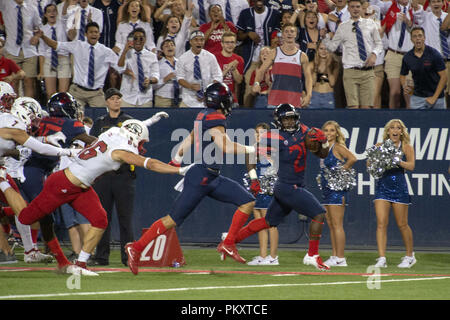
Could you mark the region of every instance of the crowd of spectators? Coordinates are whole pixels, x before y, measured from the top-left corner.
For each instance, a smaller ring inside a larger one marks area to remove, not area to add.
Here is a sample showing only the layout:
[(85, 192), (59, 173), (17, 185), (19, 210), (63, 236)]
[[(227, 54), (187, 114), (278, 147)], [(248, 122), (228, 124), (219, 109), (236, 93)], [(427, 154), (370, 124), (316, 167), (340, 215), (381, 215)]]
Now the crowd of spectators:
[[(166, 0), (2, 0), (0, 4), (1, 19), (0, 52), (0, 81), (9, 82), (20, 95), (38, 98), (45, 102), (54, 92), (69, 92), (83, 105), (94, 107), (105, 107), (104, 90), (113, 86), (122, 92), (123, 107), (202, 107), (201, 92), (212, 81), (223, 81), (232, 89), (236, 106), (252, 108), (270, 108), (268, 96), (277, 77), (272, 71), (276, 54), (283, 47), (282, 29), (284, 25), (293, 25), (297, 28), (295, 44), (308, 58), (308, 69), (303, 59), (296, 79), (303, 79), (303, 91), (308, 80), (301, 71), (311, 70), (312, 92), (303, 92), (303, 102), (297, 105), (302, 108), (321, 109), (348, 108), (446, 108), (450, 78), (448, 74), (450, 57), (449, 38), (450, 17), (447, 0)], [(410, 31), (418, 27), (422, 28), (424, 47), (414, 45)]]

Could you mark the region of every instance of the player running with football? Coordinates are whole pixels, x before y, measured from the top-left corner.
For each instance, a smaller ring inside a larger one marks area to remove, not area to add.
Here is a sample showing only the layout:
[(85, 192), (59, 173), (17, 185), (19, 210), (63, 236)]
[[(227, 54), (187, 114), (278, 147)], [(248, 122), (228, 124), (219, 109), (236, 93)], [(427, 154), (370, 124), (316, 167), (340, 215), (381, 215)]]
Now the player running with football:
[(106, 172), (118, 169), (122, 163), (143, 167), (149, 170), (161, 173), (179, 174), (184, 175), (190, 166), (179, 168), (171, 166), (156, 159), (148, 158), (139, 155), (139, 150), (143, 148), (143, 144), (149, 140), (147, 125), (143, 122), (135, 119), (124, 120), (121, 128), (114, 127), (100, 135), (97, 141), (79, 152), (74, 161), (66, 169), (53, 173), (47, 178), (42, 191), (28, 206), (19, 193), (12, 188), (8, 188), (8, 183), (5, 179), (5, 170), (0, 170), (3, 180), (0, 184), (1, 188), (21, 223), (29, 225), (52, 213), (57, 208), (65, 203), (69, 203), (74, 209), (87, 218), (91, 225), (85, 237), (83, 247), (75, 264), (69, 262), (62, 251), (55, 237), (47, 243), (54, 254), (58, 263), (58, 267), (62, 272), (93, 276), (98, 275), (86, 268), (86, 262), (94, 250), (108, 223), (106, 212), (102, 207), (99, 198), (91, 186), (96, 178)]
[[(222, 255), (223, 260), (227, 255), (244, 264), (245, 260), (240, 256), (234, 244), (237, 232), (245, 223), (253, 210), (255, 198), (243, 187), (236, 182), (220, 174), (220, 166), (215, 159), (205, 159), (205, 149), (210, 150), (213, 143), (219, 152), (234, 154), (249, 154), (254, 153), (254, 147), (242, 145), (231, 141), (226, 132), (226, 118), (231, 112), (233, 97), (228, 87), (222, 83), (212, 83), (205, 89), (205, 104), (206, 108), (199, 112), (194, 123), (194, 128), (181, 144), (171, 164), (179, 166), (186, 151), (194, 143), (194, 165), (186, 175), (182, 191), (174, 203), (171, 213), (154, 222), (142, 237), (137, 241), (127, 244), (126, 249), (128, 257), (128, 265), (133, 274), (138, 275), (138, 266), (141, 253), (148, 244), (159, 235), (176, 226), (180, 226), (202, 200), (207, 196), (225, 203), (232, 203), (238, 207), (234, 214), (226, 239), (220, 243), (217, 249)], [(201, 140), (206, 132), (210, 134), (213, 142), (209, 143)]]
[[(278, 179), (274, 188), (273, 199), (270, 204), (265, 217), (253, 220), (238, 232), (236, 243), (261, 230), (277, 226), (292, 210), (312, 218), (309, 233), (309, 249), (303, 260), (305, 265), (313, 265), (320, 270), (329, 270), (328, 266), (323, 263), (318, 251), (326, 210), (315, 197), (315, 196), (305, 189), (304, 176), (306, 165), (307, 149), (323, 159), (328, 153), (327, 139), (321, 130), (316, 128), (309, 128), (300, 122), (300, 114), (291, 104), (281, 104), (274, 110), (274, 122), (279, 132), (274, 130), (264, 133), (259, 142), (270, 150), (272, 158), (278, 155)], [(252, 189), (257, 191), (259, 183), (257, 179), (252, 181)], [(255, 177), (252, 173), (253, 168), (249, 168), (249, 175)]]

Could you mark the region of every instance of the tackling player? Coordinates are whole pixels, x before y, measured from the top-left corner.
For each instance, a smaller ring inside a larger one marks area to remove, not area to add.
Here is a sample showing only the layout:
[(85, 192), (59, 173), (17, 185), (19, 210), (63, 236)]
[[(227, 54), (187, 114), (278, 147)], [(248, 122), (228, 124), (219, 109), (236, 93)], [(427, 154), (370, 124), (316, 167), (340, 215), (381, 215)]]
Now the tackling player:
[[(303, 264), (313, 265), (320, 270), (329, 270), (328, 266), (323, 263), (318, 251), (326, 210), (315, 197), (312, 193), (305, 189), (304, 176), (306, 164), (307, 149), (323, 159), (328, 153), (328, 148), (325, 144), (327, 140), (322, 131), (316, 128), (309, 128), (300, 122), (300, 115), (294, 106), (287, 104), (281, 104), (274, 110), (274, 122), (279, 132), (269, 131), (261, 137), (261, 144), (271, 148), (271, 156), (278, 155), (278, 179), (275, 185), (273, 197), (265, 217), (253, 220), (238, 232), (236, 243), (261, 230), (276, 226), (293, 210), (312, 218), (309, 233), (309, 249), (303, 260)], [(257, 189), (258, 180), (254, 180), (252, 184), (253, 189)], [(249, 173), (250, 177), (255, 176), (254, 169), (250, 168)], [(273, 149), (278, 145), (278, 150)]]
[[(126, 249), (128, 257), (128, 265), (133, 274), (137, 275), (140, 255), (148, 243), (167, 230), (181, 225), (203, 198), (207, 196), (225, 203), (232, 203), (238, 207), (234, 215), (226, 239), (219, 244), (217, 250), (222, 254), (222, 258), (229, 256), (241, 263), (245, 263), (244, 259), (240, 256), (234, 244), (237, 231), (244, 225), (253, 210), (255, 198), (242, 186), (236, 182), (220, 174), (220, 166), (215, 159), (205, 159), (205, 150), (211, 150), (211, 146), (215, 144), (218, 150), (224, 153), (237, 154), (254, 153), (254, 147), (246, 146), (231, 141), (225, 131), (226, 127), (226, 117), (230, 114), (233, 102), (233, 97), (228, 87), (222, 83), (212, 83), (205, 89), (205, 104), (206, 108), (199, 112), (194, 123), (194, 128), (181, 144), (171, 164), (176, 166), (180, 165), (185, 150), (194, 144), (194, 165), (189, 171), (184, 180), (183, 190), (174, 203), (171, 213), (154, 222), (142, 237), (137, 241), (127, 244)], [(213, 142), (207, 143), (201, 139), (207, 131), (210, 135)]]
[(91, 225), (84, 239), (83, 247), (74, 265), (69, 262), (60, 248), (58, 241), (52, 229), (53, 239), (45, 239), (48, 245), (54, 254), (60, 270), (64, 272), (93, 276), (98, 275), (86, 268), (86, 263), (96, 246), (108, 224), (107, 215), (101, 204), (99, 199), (92, 186), (95, 179), (104, 173), (112, 170), (116, 170), (124, 163), (142, 167), (156, 172), (178, 174), (184, 175), (190, 166), (177, 168), (164, 163), (156, 159), (148, 158), (139, 155), (139, 151), (149, 139), (147, 126), (141, 121), (134, 119), (125, 120), (121, 128), (114, 127), (100, 135), (95, 143), (83, 149), (66, 169), (51, 174), (47, 179), (42, 191), (28, 206), (19, 193), (8, 185), (4, 178), (5, 171), (0, 169), (3, 179), (0, 183), (0, 187), (21, 223), (29, 225), (52, 213), (57, 208), (67, 202), (78, 212), (87, 218)]

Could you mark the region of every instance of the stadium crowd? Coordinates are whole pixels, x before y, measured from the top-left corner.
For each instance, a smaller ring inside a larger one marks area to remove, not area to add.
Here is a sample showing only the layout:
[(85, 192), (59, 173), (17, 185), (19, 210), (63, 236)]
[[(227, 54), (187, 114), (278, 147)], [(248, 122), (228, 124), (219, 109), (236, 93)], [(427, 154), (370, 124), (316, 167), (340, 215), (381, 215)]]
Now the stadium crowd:
[[(272, 107), (278, 104), (277, 96), (292, 96), (295, 91), (301, 101), (293, 105), (304, 108), (446, 108), (449, 54), (448, 33), (450, 22), (447, 0), (404, 0), (390, 1), (374, 0), (366, 1), (328, 0), (284, 1), (270, 0), (78, 0), (7, 0), (0, 3), (2, 33), (0, 44), (0, 81), (9, 82), (20, 95), (36, 98), (44, 103), (54, 92), (70, 92), (82, 106), (105, 107), (104, 90), (115, 86), (123, 95), (123, 107), (201, 107), (200, 98), (195, 95), (213, 81), (223, 81), (231, 88), (236, 106), (262, 108)], [(295, 46), (310, 59), (292, 72), (276, 66), (287, 49), (282, 47), (285, 40), (281, 31), (286, 24), (295, 26)], [(410, 33), (415, 27), (422, 27), (424, 48), (419, 50)], [(284, 85), (285, 80), (290, 84), (289, 77), (301, 78), (300, 86)], [(407, 55), (410, 50), (417, 52), (415, 58)], [(194, 58), (200, 61), (194, 71)], [(358, 55), (362, 43), (364, 54)], [(309, 82), (312, 86), (311, 92), (307, 92)]]

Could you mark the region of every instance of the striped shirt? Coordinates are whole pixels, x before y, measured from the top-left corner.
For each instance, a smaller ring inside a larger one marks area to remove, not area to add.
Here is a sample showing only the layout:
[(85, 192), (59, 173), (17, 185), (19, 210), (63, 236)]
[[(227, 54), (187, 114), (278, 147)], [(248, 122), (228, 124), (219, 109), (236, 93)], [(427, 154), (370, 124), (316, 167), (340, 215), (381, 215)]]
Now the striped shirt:
[(288, 103), (296, 107), (301, 107), (301, 99), (303, 87), (302, 74), (301, 55), (302, 51), (298, 50), (295, 54), (287, 55), (278, 47), (275, 59), (272, 68), (272, 87), (269, 93), (268, 104), (275, 106), (284, 103)]

